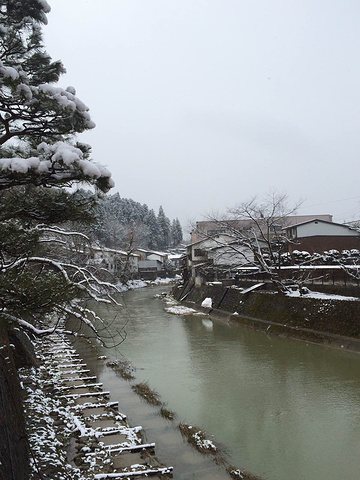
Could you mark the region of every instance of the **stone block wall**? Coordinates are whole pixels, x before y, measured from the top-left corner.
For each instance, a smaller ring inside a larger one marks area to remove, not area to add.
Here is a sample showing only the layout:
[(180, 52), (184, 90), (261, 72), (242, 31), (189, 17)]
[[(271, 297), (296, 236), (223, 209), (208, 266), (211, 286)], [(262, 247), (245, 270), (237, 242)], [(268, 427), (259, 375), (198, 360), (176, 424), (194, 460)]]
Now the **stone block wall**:
[(231, 314), (238, 313), (230, 318), (235, 321), (237, 316), (241, 316), (279, 324), (293, 330), (300, 329), (347, 337), (360, 340), (360, 300), (355, 301), (331, 299), (291, 297), (278, 293), (262, 291), (243, 294), (239, 290), (218, 285), (207, 285), (200, 288), (192, 288), (186, 298), (187, 301), (200, 305), (205, 298), (210, 297), (213, 301), (213, 308)]
[(0, 478), (4, 480), (25, 480), (29, 478), (29, 456), (24, 424), (21, 389), (13, 355), (13, 348), (9, 342), (6, 324), (0, 320)]

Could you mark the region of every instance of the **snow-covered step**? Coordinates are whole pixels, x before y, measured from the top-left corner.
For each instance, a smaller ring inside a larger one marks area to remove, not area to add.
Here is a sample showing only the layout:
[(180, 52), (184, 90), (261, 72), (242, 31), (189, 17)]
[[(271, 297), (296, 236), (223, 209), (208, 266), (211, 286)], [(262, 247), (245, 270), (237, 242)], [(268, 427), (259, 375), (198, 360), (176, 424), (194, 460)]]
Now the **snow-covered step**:
[(119, 426), (121, 427), (106, 427), (104, 428), (98, 427), (93, 430), (101, 432), (102, 437), (103, 436), (110, 436), (115, 434), (118, 433), (136, 434), (142, 431), (142, 427), (141, 426), (133, 427)]
[(149, 468), (140, 470), (136, 470), (125, 472), (112, 473), (102, 474), (97, 474), (93, 476), (94, 480), (99, 480), (114, 479), (112, 480), (143, 476), (146, 477), (156, 475), (171, 475), (173, 471), (173, 467), (153, 468)]
[(83, 388), (101, 388), (103, 385), (103, 383), (86, 383), (84, 384), (77, 385), (61, 386), (60, 387), (58, 386), (57, 385), (56, 390), (64, 391), (69, 390)]
[(110, 396), (110, 392), (108, 391), (101, 391), (97, 392), (90, 392), (74, 394), (68, 394), (60, 396), (60, 398), (78, 398), (90, 396), (89, 397), (95, 396), (93, 397), (102, 396)]
[[(88, 408), (95, 409), (102, 408), (106, 408), (117, 409), (118, 407), (118, 401), (112, 401), (114, 402), (98, 403), (85, 403), (81, 405), (74, 405), (70, 407), (73, 410), (84, 410)], [(122, 414), (118, 413), (124, 418), (126, 418), (126, 416)]]
[(110, 453), (114, 454), (115, 453), (130, 452), (142, 450), (151, 450), (155, 449), (155, 443), (150, 443), (146, 444), (142, 444), (130, 446), (116, 445), (109, 446), (109, 449)]
[[(56, 366), (61, 369), (63, 368), (67, 369), (66, 368), (85, 367), (88, 365), (84, 363), (70, 363), (68, 364), (60, 364)], [(49, 363), (51, 363), (50, 361)]]
[(97, 379), (97, 377), (95, 376), (83, 376), (85, 377), (78, 376), (80, 377), (75, 377), (61, 378), (61, 380), (59, 380), (59, 383), (62, 384), (68, 382), (87, 381), (91, 382)]
[(90, 373), (90, 370), (88, 369), (75, 369), (77, 370), (61, 371), (62, 376), (63, 375), (75, 374), (86, 373)]
[(58, 353), (56, 354), (52, 354), (52, 359), (53, 361), (57, 361), (70, 360), (76, 363), (77, 362), (81, 361), (78, 355), (71, 355)]
[(73, 355), (79, 357), (79, 354), (75, 351), (77, 350), (68, 348), (65, 345), (62, 349), (59, 345), (59, 348), (56, 348), (48, 350), (49, 353), (53, 355), (60, 354)]
[(101, 480), (111, 479), (116, 480), (140, 477), (148, 478), (146, 477), (152, 476), (159, 475), (158, 479), (159, 478), (164, 475), (172, 475), (172, 471), (173, 471), (172, 467), (167, 467), (159, 469), (149, 468), (145, 470), (135, 470), (128, 472), (121, 472), (114, 474), (98, 474), (93, 477), (96, 480), (103, 479)]

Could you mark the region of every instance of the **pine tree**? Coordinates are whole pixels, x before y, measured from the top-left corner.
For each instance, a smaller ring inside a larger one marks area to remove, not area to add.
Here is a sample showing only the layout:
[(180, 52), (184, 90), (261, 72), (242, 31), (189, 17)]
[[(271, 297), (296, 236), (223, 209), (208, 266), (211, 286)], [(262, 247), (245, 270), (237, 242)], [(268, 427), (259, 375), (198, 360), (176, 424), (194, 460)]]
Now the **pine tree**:
[[(69, 234), (58, 227), (68, 221), (91, 220), (95, 200), (93, 195), (84, 196), (61, 189), (76, 183), (87, 183), (105, 192), (113, 185), (109, 170), (89, 160), (90, 147), (73, 141), (75, 134), (94, 127), (87, 108), (76, 96), (73, 87), (65, 90), (53, 85), (65, 70), (60, 62), (53, 62), (43, 47), (41, 28), (50, 9), (45, 0), (2, 0), (0, 4), (0, 204), (0, 320), (10, 328), (17, 326), (37, 334), (48, 333), (47, 314), (56, 312), (60, 315), (72, 312), (89, 324), (86, 311), (79, 306), (75, 307), (72, 300), (85, 294), (97, 296), (96, 280), (84, 269), (61, 262), (60, 246), (69, 248)], [(58, 246), (52, 249), (52, 258), (45, 257), (43, 246), (51, 241)]]
[(159, 236), (159, 232), (160, 230), (157, 218), (155, 213), (153, 209), (150, 209), (146, 217), (145, 218), (145, 222), (149, 230), (149, 237), (148, 248), (154, 250), (159, 249), (160, 247), (161, 238)]
[[(63, 226), (69, 222), (91, 220), (95, 203), (95, 196), (72, 192), (63, 188), (79, 183), (89, 184), (99, 191), (107, 192), (113, 184), (109, 170), (90, 161), (90, 147), (75, 141), (75, 134), (94, 127), (87, 107), (76, 95), (75, 88), (69, 87), (65, 90), (54, 85), (65, 70), (61, 62), (53, 62), (43, 47), (41, 27), (47, 22), (46, 15), (51, 9), (45, 0), (0, 0), (0, 337), (2, 354), (0, 358), (0, 406), (2, 427), (0, 431), (0, 477), (24, 480), (30, 476), (26, 462), (28, 454), (24, 426), (21, 421), (20, 390), (14, 368), (14, 353), (10, 343), (15, 343), (17, 359), (24, 353), (23, 344), (34, 336), (43, 336), (56, 330), (59, 324), (53, 322), (72, 315), (88, 326), (99, 339), (95, 322), (100, 319), (94, 313), (73, 300), (89, 297), (108, 302), (111, 296), (103, 297), (104, 286), (111, 293), (117, 290), (113, 286), (102, 283), (85, 267), (69, 262), (74, 246), (85, 240), (85, 235), (64, 230)], [(17, 438), (11, 436), (11, 431), (16, 431)], [(14, 396), (16, 390), (18, 397), (16, 403)], [(3, 400), (11, 398), (11, 402)]]
[(161, 207), (160, 205), (157, 219), (159, 228), (159, 248), (162, 249), (167, 249), (170, 245), (170, 235), (171, 225), (170, 221), (166, 216), (165, 214), (162, 205)]
[(1, 170), (0, 189), (21, 185), (64, 185), (74, 182), (87, 181), (91, 184), (96, 184), (101, 190), (106, 191), (113, 185), (109, 172), (102, 166), (89, 161), (90, 150), (87, 145), (68, 142), (68, 136), (94, 127), (87, 106), (77, 97), (74, 87), (69, 87), (65, 90), (53, 85), (65, 71), (61, 61), (53, 62), (42, 46), (41, 24), (46, 22), (46, 14), (51, 9), (45, 0), (1, 0), (0, 8), (0, 143), (3, 147), (0, 152), (0, 166)]
[(183, 235), (181, 225), (178, 219), (177, 218), (173, 220), (171, 228), (171, 245), (174, 247), (178, 246), (182, 241), (183, 239)]

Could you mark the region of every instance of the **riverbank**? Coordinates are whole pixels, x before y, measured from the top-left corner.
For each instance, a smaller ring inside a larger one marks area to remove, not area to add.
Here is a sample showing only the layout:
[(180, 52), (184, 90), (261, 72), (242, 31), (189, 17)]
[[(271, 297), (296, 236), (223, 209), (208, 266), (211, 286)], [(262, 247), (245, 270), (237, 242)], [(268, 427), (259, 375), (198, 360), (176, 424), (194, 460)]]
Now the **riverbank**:
[[(255, 476), (230, 465), (224, 453), (197, 427), (180, 422), (175, 415), (146, 384), (136, 384), (135, 369), (123, 361), (110, 361), (98, 351), (98, 345), (79, 339), (75, 341), (60, 332), (34, 343), (40, 365), (36, 368), (23, 368), (20, 373), (25, 399), (25, 412), (31, 457), (31, 480), (38, 480), (42, 478), (88, 480), (112, 478), (119, 479), (144, 478), (149, 476), (163, 480), (167, 478), (197, 478), (205, 480), (222, 480), (229, 479), (260, 480)], [(147, 425), (156, 423), (157, 440), (163, 428), (163, 443), (168, 443), (171, 436), (178, 467), (173, 475), (173, 467), (163, 466), (154, 454), (155, 446), (152, 433), (147, 433)], [(134, 394), (131, 400), (132, 408), (140, 399), (140, 404), (148, 403), (147, 415), (143, 418), (144, 429), (128, 420), (126, 414), (118, 412), (118, 407), (128, 395), (125, 384), (129, 383)], [(107, 383), (109, 377), (113, 378), (110, 389)], [(158, 286), (165, 285), (162, 281)], [(194, 447), (199, 453), (193, 451)], [(184, 439), (189, 445), (184, 444)]]
[(110, 392), (103, 389), (103, 385), (93, 376), (64, 333), (57, 332), (35, 344), (40, 364), (39, 368), (22, 369), (20, 374), (25, 396), (24, 405), (30, 455), (30, 480), (48, 478), (59, 480), (66, 478), (77, 480), (146, 478), (150, 475), (161, 480), (172, 477), (172, 467), (163, 466), (154, 454), (156, 444), (144, 441), (141, 426), (132, 427), (127, 423), (126, 416), (118, 411), (118, 402), (110, 401)]
[[(171, 315), (164, 310), (163, 294), (171, 288), (162, 286), (127, 291), (121, 301), (125, 307), (114, 311), (102, 308), (99, 312), (107, 323), (116, 317), (111, 331), (115, 331), (126, 324), (127, 340), (116, 349), (108, 350), (99, 345), (89, 351), (87, 343), (79, 354), (91, 368), (97, 369), (98, 378), (112, 394), (112, 399), (120, 401), (121, 408), (133, 425), (143, 425), (149, 440), (155, 442), (157, 454), (164, 463), (174, 467), (174, 479), (215, 478), (213, 458), (199, 458), (182, 440), (177, 426), (180, 422), (199, 426), (215, 444), (227, 452), (231, 463), (264, 478), (283, 480), (357, 478), (359, 460), (357, 455), (359, 407), (357, 394), (360, 388), (358, 374), (360, 357), (342, 349), (320, 348), (307, 342), (300, 342), (268, 335), (201, 315)], [(167, 407), (177, 414), (177, 419), (171, 423), (159, 415), (159, 407), (149, 405), (134, 393), (132, 385), (145, 382), (156, 390)], [(116, 372), (108, 371), (107, 362), (128, 359), (136, 369), (133, 382), (120, 381)], [(100, 361), (96, 359), (104, 354), (109, 358)]]
[[(360, 352), (360, 298), (320, 294), (314, 296), (310, 293), (301, 297), (297, 296), (289, 296), (273, 292), (261, 291), (252, 291), (244, 294), (241, 288), (224, 287), (219, 284), (210, 284), (197, 288), (186, 285), (175, 286), (172, 292), (174, 297), (184, 305), (200, 310), (215, 317), (253, 329), (267, 333), (309, 342)], [(203, 307), (205, 299), (211, 299), (211, 306)]]
[(192, 424), (188, 424), (174, 412), (170, 410), (168, 404), (164, 402), (158, 392), (151, 388), (151, 382), (139, 381), (143, 368), (138, 369), (121, 356), (121, 360), (110, 360), (105, 356), (99, 354), (99, 346), (94, 344), (90, 345), (80, 339), (76, 344), (76, 349), (95, 375), (111, 393), (111, 399), (117, 400), (127, 414), (129, 424), (141, 424), (144, 428), (142, 432), (145, 439), (149, 442), (155, 442), (157, 455), (164, 463), (173, 465), (172, 478), (179, 480), (188, 480), (196, 478), (198, 480), (261, 480), (261, 478), (247, 471), (232, 465), (228, 456), (215, 442), (212, 436), (208, 436), (202, 429)]

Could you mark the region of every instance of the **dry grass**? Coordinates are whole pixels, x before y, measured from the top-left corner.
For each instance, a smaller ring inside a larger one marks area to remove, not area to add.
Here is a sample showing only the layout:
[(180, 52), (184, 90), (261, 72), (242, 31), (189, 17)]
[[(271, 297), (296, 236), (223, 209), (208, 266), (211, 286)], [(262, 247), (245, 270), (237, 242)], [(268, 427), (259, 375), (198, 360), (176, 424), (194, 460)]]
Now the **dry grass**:
[(160, 415), (164, 418), (168, 420), (173, 420), (176, 418), (176, 414), (172, 411), (163, 406), (162, 406), (160, 410)]
[(135, 377), (131, 374), (134, 369), (131, 365), (127, 360), (117, 360), (115, 361), (107, 362), (107, 364), (106, 365), (110, 367), (124, 379), (128, 381), (134, 380)]
[(188, 443), (192, 445), (197, 450), (202, 453), (216, 455), (218, 452), (218, 450), (214, 443), (207, 439), (204, 432), (200, 428), (183, 423), (181, 423), (178, 427), (182, 435), (187, 439)]
[(251, 473), (244, 470), (241, 470), (237, 468), (232, 466), (228, 466), (226, 469), (231, 478), (235, 480), (263, 480), (258, 476), (251, 474)]
[(156, 406), (160, 406), (163, 404), (161, 403), (159, 394), (154, 390), (151, 389), (146, 382), (141, 382), (143, 383), (137, 384), (132, 386), (133, 391), (143, 398), (150, 404)]

